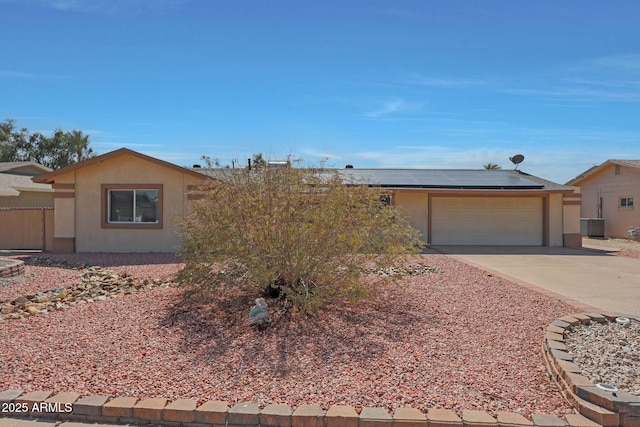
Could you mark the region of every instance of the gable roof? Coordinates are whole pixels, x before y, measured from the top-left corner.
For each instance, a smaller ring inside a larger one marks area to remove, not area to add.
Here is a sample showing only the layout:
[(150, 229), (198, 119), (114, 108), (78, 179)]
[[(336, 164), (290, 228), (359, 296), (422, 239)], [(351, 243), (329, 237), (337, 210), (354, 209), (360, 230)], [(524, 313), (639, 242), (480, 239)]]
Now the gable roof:
[(568, 181), (566, 185), (571, 185), (575, 186), (589, 177), (597, 173), (608, 166), (613, 165), (619, 165), (634, 168), (640, 169), (640, 160), (611, 159), (609, 159), (599, 165), (594, 166), (588, 169), (576, 177)]
[[(327, 172), (338, 173), (347, 180), (368, 185), (389, 188), (453, 189), (500, 190), (573, 191), (572, 187), (551, 182), (517, 170), (454, 169), (362, 169), (351, 168), (327, 170)], [(129, 155), (184, 173), (200, 178), (211, 178), (224, 180), (225, 174), (229, 173), (230, 169), (185, 168), (126, 148), (123, 148), (97, 156), (63, 168), (40, 175), (32, 178), (34, 183), (53, 183), (58, 176), (95, 164), (124, 155)]]
[(37, 183), (53, 183), (57, 177), (82, 168), (93, 165), (125, 155), (129, 155), (176, 171), (200, 178), (205, 177), (200, 173), (147, 155), (125, 148), (121, 148), (116, 150), (94, 157), (85, 160), (44, 174), (33, 177), (33, 181)]
[(46, 192), (53, 192), (51, 185), (34, 183), (31, 178), (35, 175), (51, 171), (51, 169), (38, 163), (31, 161), (21, 161), (19, 162), (0, 162), (0, 197), (15, 196), (19, 196), (21, 191)]
[(36, 162), (30, 161), (20, 161), (18, 162), (0, 162), (0, 173), (8, 173), (16, 175), (31, 175), (31, 176), (52, 171), (52, 169)]

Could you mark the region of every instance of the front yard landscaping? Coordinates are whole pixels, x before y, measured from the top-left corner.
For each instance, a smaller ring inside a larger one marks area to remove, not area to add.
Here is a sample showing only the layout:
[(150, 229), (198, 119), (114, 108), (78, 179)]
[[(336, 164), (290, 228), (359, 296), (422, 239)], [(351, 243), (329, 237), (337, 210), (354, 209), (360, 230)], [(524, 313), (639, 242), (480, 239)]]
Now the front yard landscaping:
[[(316, 402), (325, 409), (332, 404), (383, 407), (390, 410), (406, 405), (425, 411), (430, 408), (448, 408), (460, 413), (464, 409), (518, 412), (526, 416), (535, 413), (565, 414), (572, 411), (547, 376), (539, 347), (548, 323), (575, 310), (567, 304), (524, 288), (441, 254), (407, 256), (406, 265), (424, 265), (419, 274), (406, 274), (397, 283), (385, 285), (371, 299), (352, 304), (329, 304), (312, 317), (279, 317), (278, 305), (269, 301), (275, 325), (261, 332), (247, 326), (247, 316), (253, 301), (249, 296), (239, 308), (183, 301), (183, 288), (172, 286), (153, 289), (19, 319), (0, 321), (0, 350), (4, 362), (0, 368), (0, 383), (6, 389), (65, 391), (116, 396), (183, 398), (227, 400), (231, 404), (244, 401), (293, 405)], [(138, 278), (169, 280), (183, 266), (172, 256), (153, 254), (79, 254), (46, 256), (76, 264), (97, 265)], [(77, 284), (80, 273), (62, 262), (27, 262), (25, 276), (0, 281), (0, 302), (22, 295)]]

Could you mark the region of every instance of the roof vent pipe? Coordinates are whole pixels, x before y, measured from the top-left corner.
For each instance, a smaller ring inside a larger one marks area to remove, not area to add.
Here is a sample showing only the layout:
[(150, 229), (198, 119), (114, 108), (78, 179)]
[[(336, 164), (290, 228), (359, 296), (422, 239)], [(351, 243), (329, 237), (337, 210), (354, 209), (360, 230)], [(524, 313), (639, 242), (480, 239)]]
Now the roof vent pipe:
[(193, 168), (201, 168), (201, 165), (197, 164), (195, 164), (194, 163)]

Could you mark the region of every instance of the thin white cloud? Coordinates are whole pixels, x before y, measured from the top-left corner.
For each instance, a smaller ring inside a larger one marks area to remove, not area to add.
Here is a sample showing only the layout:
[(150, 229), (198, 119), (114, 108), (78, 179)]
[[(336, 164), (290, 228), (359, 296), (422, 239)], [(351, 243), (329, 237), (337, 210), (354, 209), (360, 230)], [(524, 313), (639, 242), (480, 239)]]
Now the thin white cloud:
[(53, 74), (37, 73), (18, 71), (12, 70), (0, 69), (0, 78), (4, 77), (9, 78), (22, 78), (37, 79), (41, 78), (50, 79), (54, 79), (67, 78), (67, 76)]
[(566, 80), (567, 83), (588, 87), (598, 87), (614, 89), (629, 88), (633, 88), (637, 89), (640, 88), (640, 75), (637, 80), (621, 80), (623, 81), (613, 80), (597, 79), (593, 78), (589, 79), (583, 78), (570, 78)]
[(173, 9), (192, 0), (0, 0), (0, 3), (18, 3), (31, 6), (52, 9), (67, 12), (98, 14), (108, 14), (106, 15), (121, 14), (159, 12)]
[(457, 169), (482, 169), (484, 164), (495, 163), (507, 170), (515, 167), (508, 158), (518, 153), (525, 155), (525, 161), (520, 165), (519, 169), (532, 174), (561, 184), (578, 175), (585, 170), (592, 164), (598, 164), (605, 160), (599, 152), (582, 153), (579, 163), (574, 150), (549, 150), (541, 152), (526, 151), (522, 152), (505, 147), (481, 147), (469, 149), (432, 145), (424, 146), (398, 146), (380, 150), (374, 150), (355, 153), (351, 156), (361, 160), (362, 164), (357, 160), (353, 161), (356, 167), (394, 168)]
[(502, 91), (509, 94), (557, 99), (568, 101), (581, 102), (585, 100), (629, 102), (636, 102), (640, 100), (640, 54), (634, 54), (608, 56), (588, 59), (560, 65), (544, 72), (542, 78), (538, 77), (531, 79), (521, 78), (520, 83), (529, 80), (527, 86), (518, 86), (506, 87)]
[(487, 84), (486, 80), (463, 78), (449, 78), (426, 76), (418, 74), (414, 74), (401, 79), (400, 82), (404, 84), (440, 88), (463, 88)]
[(341, 159), (340, 155), (324, 151), (311, 148), (304, 148), (300, 151), (304, 156), (308, 156), (320, 159), (332, 160), (336, 160)]
[[(129, 148), (134, 147), (163, 147), (163, 144), (139, 143), (117, 142), (91, 141), (92, 145), (96, 146), (117, 147), (125, 147)], [(88, 131), (87, 134), (92, 135)]]
[(363, 113), (364, 116), (370, 118), (377, 118), (402, 111), (408, 107), (408, 104), (404, 100), (400, 99), (394, 99), (389, 101), (384, 102), (382, 106), (375, 110)]
[(540, 96), (556, 98), (567, 100), (574, 99), (581, 101), (585, 99), (595, 99), (625, 101), (635, 101), (640, 100), (640, 90), (631, 91), (625, 90), (617, 90), (619, 91), (584, 87), (559, 87), (555, 89), (508, 89), (504, 92), (517, 95)]
[(372, 150), (355, 153), (355, 157), (375, 161), (380, 167), (389, 168), (469, 168), (476, 169), (481, 168), (484, 163), (490, 162), (497, 163), (500, 158), (508, 159), (507, 150), (483, 148), (464, 150), (452, 147), (433, 145), (404, 145), (381, 150)]
[(636, 53), (631, 54), (615, 55), (596, 58), (586, 62), (586, 66), (591, 66), (595, 68), (599, 68), (603, 70), (610, 70), (614, 69), (620, 71), (636, 73), (640, 73), (640, 54)]

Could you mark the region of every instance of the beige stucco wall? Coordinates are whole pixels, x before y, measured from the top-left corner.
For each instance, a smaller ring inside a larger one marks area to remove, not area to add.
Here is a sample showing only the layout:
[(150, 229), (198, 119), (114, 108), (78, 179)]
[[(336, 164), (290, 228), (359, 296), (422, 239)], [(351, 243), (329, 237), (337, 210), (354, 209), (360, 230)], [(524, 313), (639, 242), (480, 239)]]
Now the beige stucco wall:
[[(81, 168), (55, 181), (74, 183), (74, 199), (56, 198), (56, 237), (75, 237), (75, 251), (80, 252), (174, 252), (179, 242), (178, 226), (175, 219), (183, 216), (188, 210), (187, 190), (188, 185), (200, 183), (201, 179), (161, 165), (128, 155), (124, 155)], [(162, 229), (102, 228), (102, 210), (106, 208), (102, 188), (103, 184), (132, 184), (143, 186), (147, 184), (162, 184), (162, 224)], [(75, 205), (75, 219), (72, 213)]]
[[(76, 251), (81, 252), (175, 252), (179, 241), (178, 227), (175, 219), (185, 215), (187, 202), (186, 194), (188, 185), (198, 183), (196, 179), (183, 173), (131, 156), (126, 155), (78, 170), (75, 189), (77, 206), (76, 231)], [(101, 184), (163, 184), (163, 229), (121, 229), (101, 228), (101, 211), (104, 207), (101, 191)]]
[[(640, 170), (633, 168), (621, 166), (619, 175), (615, 175), (615, 165), (611, 164), (605, 167), (597, 173), (580, 183), (580, 190), (582, 194), (582, 206), (580, 212), (581, 218), (598, 218), (598, 207), (599, 199), (602, 198), (602, 217), (605, 221), (605, 237), (628, 238), (628, 229), (632, 226), (640, 226), (640, 188)], [(620, 197), (634, 197), (635, 209), (622, 209), (618, 207)]]
[(54, 207), (53, 192), (44, 192), (20, 191), (20, 196), (12, 196), (0, 197), (0, 207)]
[(580, 233), (580, 205), (564, 205), (564, 233), (569, 234)]
[(428, 195), (427, 191), (411, 190), (398, 190), (394, 192), (394, 204), (413, 227), (420, 231), (420, 238), (423, 242), (427, 242), (428, 236), (428, 223), (427, 219)]
[(55, 198), (54, 219), (54, 238), (71, 238), (75, 237), (75, 224), (74, 226), (75, 211), (74, 198)]
[(548, 245), (554, 247), (559, 247), (563, 246), (564, 222), (563, 195), (558, 193), (551, 193), (547, 199), (549, 215), (548, 218)]
[[(75, 237), (75, 198), (64, 198), (54, 197), (54, 239), (69, 239)], [(75, 185), (75, 172), (70, 173), (56, 178), (56, 184), (66, 184)], [(64, 190), (64, 192), (73, 193), (73, 190)]]

